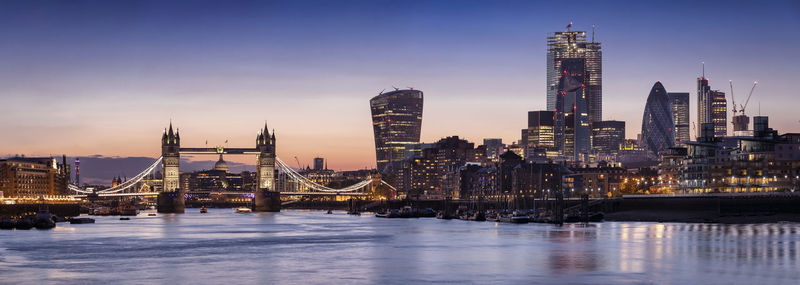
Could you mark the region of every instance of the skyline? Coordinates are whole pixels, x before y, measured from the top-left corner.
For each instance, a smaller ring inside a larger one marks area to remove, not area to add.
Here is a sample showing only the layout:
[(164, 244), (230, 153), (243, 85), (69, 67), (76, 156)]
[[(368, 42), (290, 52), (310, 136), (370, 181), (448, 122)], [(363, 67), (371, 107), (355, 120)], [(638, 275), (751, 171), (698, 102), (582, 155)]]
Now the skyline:
[[(105, 6), (77, 2), (38, 7), (26, 2), (0, 2), (0, 35), (7, 39), (0, 49), (0, 95), (7, 105), (0, 118), (11, 123), (0, 126), (3, 136), (0, 146), (0, 157), (14, 154), (86, 156), (158, 156), (160, 134), (172, 118), (187, 146), (219, 145), (228, 139), (230, 147), (254, 146), (253, 136), (265, 121), (277, 132), (278, 156), (290, 161), (294, 155), (307, 162), (316, 156), (327, 158), (332, 169), (359, 169), (376, 164), (368, 101), (383, 89), (413, 87), (426, 93), (421, 142), (430, 142), (453, 134), (478, 143), (484, 138), (501, 137), (506, 144), (519, 139), (519, 130), (526, 126), (527, 112), (546, 109), (545, 62), (547, 33), (563, 30), (567, 23), (574, 22), (573, 29), (590, 31), (593, 23), (604, 54), (604, 120), (626, 120), (628, 138), (635, 138), (651, 85), (660, 80), (668, 92), (690, 92), (691, 111), (696, 109), (696, 80), (703, 60), (711, 86), (730, 95), (727, 80), (734, 80), (735, 93), (742, 101), (753, 81), (760, 82), (747, 109), (750, 117), (760, 112), (770, 117), (770, 125), (784, 132), (800, 132), (800, 125), (786, 101), (793, 99), (791, 80), (800, 76), (790, 55), (800, 41), (782, 30), (800, 25), (799, 3), (669, 3), (654, 15), (648, 5), (636, 3), (586, 3), (587, 9), (565, 17), (551, 15), (560, 7), (512, 1), (492, 6), (480, 2), (438, 3), (350, 2), (340, 5), (310, 1), (299, 3), (257, 3), (252, 6), (229, 7), (208, 2), (119, 2)], [(231, 161), (253, 163), (255, 157), (231, 157)], [(386, 18), (387, 13), (408, 17)], [(691, 112), (691, 122), (696, 122), (696, 112)]]

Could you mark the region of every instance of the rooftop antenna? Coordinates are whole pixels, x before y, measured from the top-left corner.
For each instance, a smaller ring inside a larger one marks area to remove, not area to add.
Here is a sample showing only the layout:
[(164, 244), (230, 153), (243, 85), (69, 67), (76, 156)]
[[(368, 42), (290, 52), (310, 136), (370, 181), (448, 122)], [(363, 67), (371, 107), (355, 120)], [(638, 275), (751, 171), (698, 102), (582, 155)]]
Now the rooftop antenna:
[(571, 21), (566, 27), (569, 33), (571, 31), (571, 27), (573, 23)]
[(592, 28), (592, 41), (594, 44), (595, 40), (595, 26), (593, 23)]
[(732, 80), (729, 80), (730, 87), (731, 97), (733, 108), (732, 107), (733, 116), (735, 117), (737, 112), (734, 95)]
[(396, 91), (400, 89), (392, 85), (392, 88), (396, 89), (394, 90)]
[(385, 87), (383, 90), (379, 92), (379, 96), (381, 93), (382, 95), (385, 90)]
[(706, 79), (705, 78), (704, 65), (704, 61), (701, 62), (702, 66), (702, 78)]

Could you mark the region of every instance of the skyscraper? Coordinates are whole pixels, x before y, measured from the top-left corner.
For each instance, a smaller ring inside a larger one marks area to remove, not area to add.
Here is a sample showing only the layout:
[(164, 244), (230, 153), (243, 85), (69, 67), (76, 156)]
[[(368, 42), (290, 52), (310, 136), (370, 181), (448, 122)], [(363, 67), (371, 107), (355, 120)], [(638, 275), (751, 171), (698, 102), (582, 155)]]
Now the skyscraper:
[(672, 111), (669, 98), (665, 89), (660, 82), (656, 82), (652, 88), (648, 97), (643, 116), (642, 127), (642, 139), (645, 147), (654, 155), (658, 155), (659, 152), (671, 147), (674, 145), (674, 125)]
[(600, 42), (594, 42), (594, 35), (592, 34), (591, 42), (586, 41), (586, 31), (570, 31), (571, 22), (567, 31), (556, 32), (549, 35), (547, 39), (548, 44), (547, 61), (547, 110), (554, 111), (557, 109), (557, 94), (562, 70), (561, 66), (563, 61), (567, 59), (582, 59), (584, 65), (583, 80), (580, 81), (586, 84), (586, 98), (589, 123), (602, 120), (602, 55)]
[(707, 123), (713, 123), (714, 127), (715, 137), (725, 137), (727, 134), (727, 104), (725, 96), (725, 93), (717, 90), (711, 90), (708, 80), (704, 75), (697, 79), (698, 85), (697, 96), (698, 94), (698, 126)]
[(423, 104), (423, 92), (419, 90), (397, 90), (380, 94), (374, 97), (370, 101), (376, 151), (377, 170), (384, 173), (392, 173), (402, 168), (404, 156), (405, 145), (419, 143), (421, 128)]
[(584, 155), (589, 153), (591, 149), (591, 143), (590, 122), (588, 114), (587, 89), (584, 83), (587, 78), (584, 68), (586, 67), (584, 59), (573, 58), (561, 60), (561, 69), (559, 79), (559, 83), (556, 95), (556, 105), (555, 112), (556, 126), (555, 130), (556, 146), (563, 156), (569, 161), (583, 161)]
[(529, 111), (528, 115), (527, 139), (524, 143), (526, 148), (525, 154), (530, 161), (537, 156), (548, 156), (553, 157), (557, 152), (555, 141), (555, 113), (552, 111)]
[(625, 139), (625, 121), (601, 121), (597, 122), (594, 122), (592, 126), (592, 149), (599, 154), (608, 155), (616, 155), (619, 151)]
[(690, 121), (690, 104), (689, 93), (685, 92), (678, 93), (672, 92), (667, 92), (671, 106), (671, 110), (673, 117), (674, 127), (674, 137), (676, 144), (690, 141), (690, 131), (689, 127)]
[(317, 157), (313, 159), (313, 169), (316, 170), (322, 170), (326, 168), (324, 164), (324, 158)]

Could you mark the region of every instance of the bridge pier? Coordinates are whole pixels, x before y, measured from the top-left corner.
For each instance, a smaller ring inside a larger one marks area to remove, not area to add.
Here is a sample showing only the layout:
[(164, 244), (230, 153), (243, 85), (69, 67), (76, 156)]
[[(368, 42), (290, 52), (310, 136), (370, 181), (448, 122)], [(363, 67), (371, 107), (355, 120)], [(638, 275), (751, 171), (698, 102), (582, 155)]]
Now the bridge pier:
[(260, 212), (281, 212), (281, 192), (273, 191), (268, 191), (265, 189), (260, 189), (253, 193), (253, 211)]
[(157, 203), (157, 209), (158, 213), (185, 213), (185, 199), (183, 191), (179, 191), (169, 192), (163, 192), (158, 194)]
[(253, 211), (260, 212), (280, 212), (281, 204), (280, 196), (280, 192), (274, 191), (270, 191), (263, 189), (256, 190), (254, 193)]

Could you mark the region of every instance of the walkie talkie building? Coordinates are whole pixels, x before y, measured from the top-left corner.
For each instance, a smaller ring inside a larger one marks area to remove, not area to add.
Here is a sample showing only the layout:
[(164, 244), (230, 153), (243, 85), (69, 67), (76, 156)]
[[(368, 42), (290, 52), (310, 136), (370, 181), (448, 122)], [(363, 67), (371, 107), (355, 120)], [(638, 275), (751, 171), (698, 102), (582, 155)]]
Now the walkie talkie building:
[(423, 92), (419, 90), (409, 89), (407, 90), (397, 90), (380, 94), (374, 97), (370, 101), (376, 151), (377, 169), (383, 173), (392, 173), (402, 168), (402, 163), (404, 159), (404, 151), (406, 145), (419, 143), (420, 139), (423, 105)]

